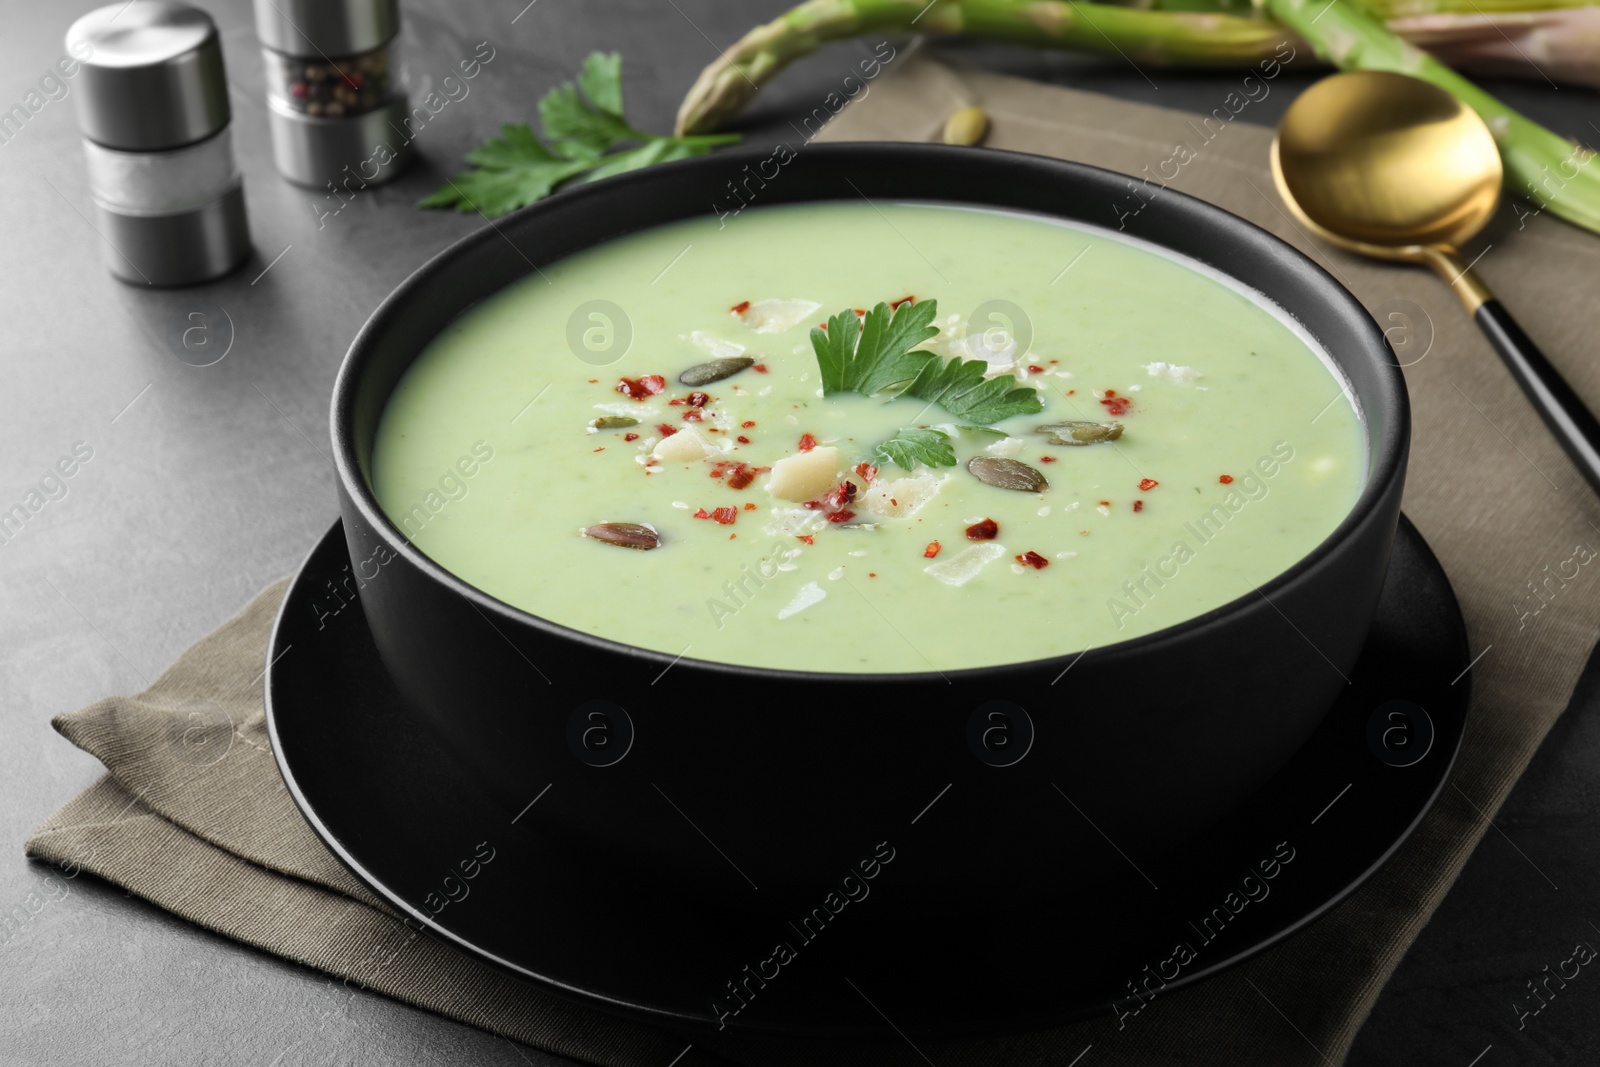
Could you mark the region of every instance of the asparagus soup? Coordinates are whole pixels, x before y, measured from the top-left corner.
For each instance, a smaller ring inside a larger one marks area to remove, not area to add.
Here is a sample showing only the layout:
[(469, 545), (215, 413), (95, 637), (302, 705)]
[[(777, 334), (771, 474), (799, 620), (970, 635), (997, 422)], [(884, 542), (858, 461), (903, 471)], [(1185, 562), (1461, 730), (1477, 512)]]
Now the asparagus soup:
[(624, 237), (545, 267), (470, 309), (432, 341), (397, 385), (376, 431), (372, 484), (382, 508), (410, 542), (449, 571), (500, 600), (566, 627), (671, 655), (771, 668), (847, 672), (943, 671), (1052, 657), (1153, 632), (1230, 602), (1283, 572), (1327, 538), (1357, 500), (1367, 469), (1360, 418), (1332, 365), (1287, 315), (1198, 266), (1108, 233), (1037, 217), (944, 205), (822, 202), (678, 222)]

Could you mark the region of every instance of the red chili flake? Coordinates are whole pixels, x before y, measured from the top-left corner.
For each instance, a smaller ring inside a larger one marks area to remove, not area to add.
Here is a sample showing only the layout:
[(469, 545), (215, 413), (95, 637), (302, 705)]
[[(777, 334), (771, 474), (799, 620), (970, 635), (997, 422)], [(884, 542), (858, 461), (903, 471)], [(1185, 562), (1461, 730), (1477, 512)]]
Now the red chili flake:
[(1019, 563), (1032, 567), (1037, 570), (1041, 570), (1048, 566), (1050, 561), (1046, 558), (1031, 550), (1014, 557)]
[(753, 511), (757, 509), (757, 505), (752, 502), (746, 502), (743, 506), (744, 511)]
[(591, 384), (593, 384), (598, 383), (599, 379), (588, 379), (587, 381)]
[(758, 373), (764, 374), (768, 373), (768, 367), (763, 363), (757, 363), (753, 365), (752, 369)]
[(855, 308), (854, 312), (858, 317), (862, 317), (864, 318), (867, 313), (865, 309)]
[(625, 441), (630, 442), (637, 440), (640, 436), (636, 433), (625, 433), (623, 438)]
[(856, 497), (857, 487), (853, 482), (843, 481), (824, 496), (816, 500), (805, 502), (803, 506), (813, 510), (821, 510), (833, 508), (840, 508), (850, 503)]
[(869, 578), (876, 578), (877, 576), (876, 572), (869, 572)]
[(636, 379), (621, 378), (615, 390), (636, 400), (641, 400), (648, 396), (661, 393), (665, 387), (665, 379), (660, 375), (646, 375)]
[(664, 436), (670, 436), (678, 432), (678, 428), (666, 423), (657, 424), (656, 429)]
[(1056, 457), (1049, 456), (1040, 456), (1039, 461), (1043, 463), (1051, 463), (1056, 462)]
[(1076, 391), (1075, 389), (1069, 389), (1065, 395), (1070, 396), (1075, 395)]
[(725, 507), (727, 506), (714, 509), (709, 517), (714, 521), (723, 525), (731, 525), (736, 521), (738, 513), (738, 509), (734, 507)]
[(694, 513), (693, 517), (697, 519), (708, 519), (712, 516), (702, 508)]
[(605, 451), (605, 447), (600, 447), (593, 450), (592, 451), (596, 453)]
[(916, 299), (914, 295), (908, 295), (897, 300), (890, 302), (890, 309), (897, 310), (901, 305), (909, 303), (914, 303)]
[(989, 517), (968, 527), (965, 532), (968, 540), (977, 541), (991, 540), (998, 536), (999, 527), (997, 523)]
[(1106, 390), (1105, 395), (1099, 402), (1107, 408), (1108, 413), (1114, 416), (1120, 416), (1126, 414), (1133, 402), (1132, 398), (1117, 396), (1114, 390)]
[(1109, 508), (1111, 506), (1111, 502), (1108, 500), (1102, 500), (1098, 502), (1100, 506)]
[(1139, 483), (1138, 488), (1142, 491), (1148, 491), (1158, 486), (1160, 483), (1154, 479), (1144, 478)]
[(857, 464), (854, 470), (865, 482), (871, 483), (876, 477), (878, 473), (878, 467), (865, 462)]
[(834, 512), (828, 515), (828, 521), (831, 523), (845, 523), (856, 517), (854, 512), (847, 509)]
[(1027, 371), (1031, 374), (1039, 374), (1044, 373), (1045, 368), (1037, 365), (1027, 365)]
[(796, 535), (797, 539), (808, 545), (814, 545), (814, 535)]
[(754, 479), (757, 473), (766, 468), (750, 468), (740, 463), (733, 471), (727, 481), (729, 487), (736, 490), (740, 490), (748, 486)]
[(744, 444), (750, 444), (751, 440), (747, 436), (739, 435), (736, 439), (739, 443)]
[(926, 547), (924, 554), (924, 558), (933, 558), (937, 556), (941, 549), (941, 543), (936, 540), (929, 543)]
[(747, 429), (755, 427), (758, 424), (754, 421), (745, 421), (741, 423), (741, 428)]
[(748, 310), (751, 303), (747, 300), (734, 305), (731, 309), (731, 313), (735, 315), (741, 315)]
[(709, 473), (710, 478), (719, 479), (724, 477), (726, 472), (723, 468), (718, 467), (712, 469)]
[(798, 445), (800, 451), (805, 452), (809, 451), (817, 447), (817, 442), (813, 435), (809, 433), (805, 433), (800, 437)]
[(679, 406), (686, 405), (697, 408), (703, 408), (711, 399), (708, 394), (700, 391), (695, 391), (682, 398), (674, 398), (669, 401), (669, 406)]
[(737, 538), (737, 533), (730, 533), (728, 539), (732, 540)]
[(704, 415), (700, 409), (692, 408), (683, 413), (682, 418), (685, 421), (694, 421), (696, 422), (703, 421)]
[(1144, 505), (1143, 500), (1135, 500), (1132, 509), (1135, 512), (1142, 512)]
[(1230, 475), (1224, 474), (1219, 477), (1219, 483), (1224, 484), (1233, 484), (1234, 478)]

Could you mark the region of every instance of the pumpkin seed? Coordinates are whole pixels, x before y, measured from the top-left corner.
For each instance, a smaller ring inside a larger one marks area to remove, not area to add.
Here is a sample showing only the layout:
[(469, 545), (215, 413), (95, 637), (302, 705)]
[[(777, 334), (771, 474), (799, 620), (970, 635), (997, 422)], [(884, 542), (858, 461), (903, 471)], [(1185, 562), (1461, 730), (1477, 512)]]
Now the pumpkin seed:
[(680, 383), (690, 386), (703, 386), (729, 377), (753, 365), (756, 361), (753, 357), (740, 356), (715, 359), (690, 368), (679, 375)]
[(1040, 472), (1027, 464), (1012, 459), (988, 457), (974, 457), (967, 462), (966, 469), (983, 483), (999, 488), (1031, 492), (1042, 492), (1048, 489), (1048, 482)]
[(625, 416), (604, 416), (596, 419), (592, 424), (596, 429), (604, 430), (631, 427), (638, 424), (638, 420), (634, 418)]
[(659, 547), (661, 543), (660, 535), (647, 526), (631, 523), (610, 522), (593, 525), (584, 531), (585, 535), (601, 542), (621, 547), (640, 550), (647, 550)]
[(1053, 435), (1048, 443), (1058, 445), (1079, 446), (1113, 441), (1121, 438), (1124, 428), (1120, 422), (1099, 423), (1087, 421), (1070, 421), (1060, 423), (1037, 426), (1036, 431)]
[(943, 140), (946, 145), (975, 145), (982, 140), (988, 129), (988, 117), (981, 107), (971, 106), (956, 111), (950, 115), (944, 127)]

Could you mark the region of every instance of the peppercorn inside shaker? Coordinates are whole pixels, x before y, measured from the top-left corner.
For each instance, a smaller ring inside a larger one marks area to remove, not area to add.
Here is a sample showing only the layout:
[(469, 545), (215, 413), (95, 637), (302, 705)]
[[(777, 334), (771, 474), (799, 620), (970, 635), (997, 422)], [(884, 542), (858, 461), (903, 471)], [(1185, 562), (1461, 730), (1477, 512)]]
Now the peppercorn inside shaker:
[(106, 264), (114, 275), (128, 282), (159, 286), (189, 285), (214, 279), (235, 268), (251, 250), (241, 180), (234, 158), (229, 128), (230, 114), (220, 38), (207, 13), (174, 0), (146, 0), (134, 6), (121, 1), (90, 12), (73, 23), (65, 37), (68, 53), (82, 58), (78, 106), (91, 192), (97, 212)]
[(397, 0), (255, 0), (256, 27), (263, 46), (266, 91), (276, 166), (286, 179), (315, 188), (335, 183), (350, 191), (389, 180), (401, 171), (410, 158), (409, 138), (404, 135), (408, 116), (393, 53), (400, 22)]

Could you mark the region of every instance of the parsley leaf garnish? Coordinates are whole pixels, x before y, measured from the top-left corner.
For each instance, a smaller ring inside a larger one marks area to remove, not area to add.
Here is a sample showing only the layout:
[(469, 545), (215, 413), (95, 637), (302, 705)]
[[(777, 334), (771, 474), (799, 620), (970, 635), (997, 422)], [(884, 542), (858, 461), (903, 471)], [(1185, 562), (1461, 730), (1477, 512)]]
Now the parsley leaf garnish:
[(1014, 415), (1039, 413), (1044, 409), (1036, 390), (1020, 385), (1011, 374), (985, 378), (989, 366), (983, 361), (955, 358), (946, 362), (933, 352), (913, 350), (939, 332), (931, 324), (937, 312), (937, 300), (901, 304), (896, 310), (881, 302), (860, 321), (851, 309), (831, 317), (826, 330), (814, 327), (809, 334), (820, 368), (824, 392), (856, 392), (867, 396), (907, 382), (898, 394), (936, 403), (951, 415), (975, 424), (992, 424)]
[(475, 169), (460, 173), (418, 203), (423, 208), (449, 208), (494, 218), (546, 197), (568, 181), (586, 182), (658, 163), (704, 155), (715, 146), (740, 140), (738, 134), (680, 137), (651, 135), (632, 128), (623, 115), (620, 54), (595, 52), (587, 57), (575, 82), (567, 82), (549, 91), (538, 104), (542, 133), (537, 136), (528, 124), (504, 124), (500, 136), (487, 139), (465, 157)]
[(964, 360), (957, 357), (945, 363), (932, 356), (926, 360), (917, 376), (901, 394), (938, 404), (954, 416), (985, 426), (1014, 415), (1040, 413), (1043, 409), (1037, 390), (1021, 385), (1009, 374), (985, 378), (988, 366), (983, 360)]
[(813, 328), (809, 335), (820, 364), (824, 392), (856, 392), (867, 396), (915, 377), (930, 354), (910, 351), (939, 332), (931, 323), (937, 311), (936, 300), (919, 303), (906, 303), (893, 311), (887, 303), (880, 303), (860, 321), (852, 309), (843, 311), (829, 319), (827, 330)]
[(905, 427), (897, 431), (893, 437), (876, 445), (873, 450), (874, 457), (892, 463), (908, 471), (913, 470), (916, 463), (920, 462), (930, 467), (954, 466), (956, 462), (955, 453), (948, 434), (938, 430), (912, 427)]

